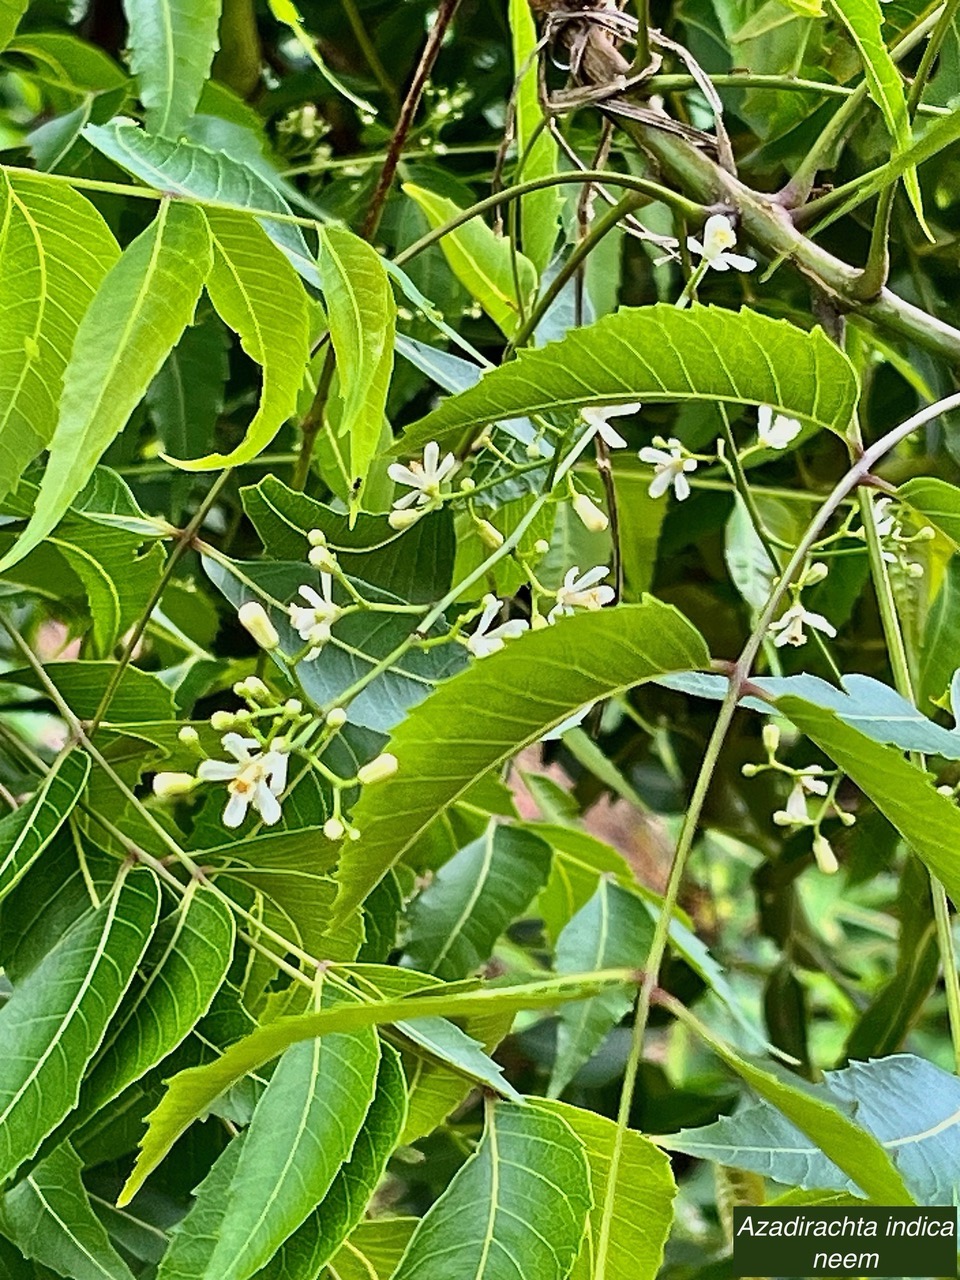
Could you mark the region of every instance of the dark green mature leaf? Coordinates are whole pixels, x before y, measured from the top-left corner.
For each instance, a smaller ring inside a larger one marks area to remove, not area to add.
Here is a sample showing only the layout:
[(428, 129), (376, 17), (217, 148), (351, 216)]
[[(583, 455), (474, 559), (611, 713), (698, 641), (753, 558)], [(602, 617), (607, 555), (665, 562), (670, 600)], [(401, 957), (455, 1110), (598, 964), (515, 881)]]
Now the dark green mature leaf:
[[(823, 1082), (810, 1089), (841, 1111), (855, 1117), (858, 1124), (871, 1134), (888, 1154), (918, 1204), (951, 1204), (960, 1194), (960, 1080), (929, 1062), (914, 1055), (900, 1054), (881, 1059), (853, 1063), (845, 1069), (826, 1073)], [(863, 1186), (855, 1168), (844, 1170), (767, 1101), (752, 1103), (716, 1123), (661, 1139), (665, 1146), (702, 1158), (759, 1172), (781, 1183), (808, 1189), (820, 1188), (856, 1192)]]
[(489, 959), (493, 946), (504, 929), (525, 909), (545, 883), (550, 868), (550, 849), (532, 833), (491, 822), (485, 834), (459, 851), (440, 870), (407, 910), (411, 933), (404, 959), (414, 969), (435, 974), (446, 981), (464, 977)]
[(16, 1186), (0, 1199), (0, 1232), (19, 1248), (25, 1258), (33, 1259), (72, 1280), (133, 1280), (133, 1273), (113, 1246), (106, 1230), (94, 1212), (81, 1179), (82, 1161), (69, 1144), (64, 1142)]
[(194, 113), (217, 48), (221, 0), (123, 0), (129, 30), (130, 66), (138, 78), (141, 100), (146, 110), (146, 128), (151, 133), (176, 140), (189, 117)]
[(169, 352), (191, 320), (211, 263), (209, 230), (203, 214), (191, 205), (163, 203), (155, 220), (127, 249), (107, 274), (81, 322), (66, 371), (58, 421), (34, 514), (14, 548), (0, 562), (1, 569), (17, 562), (52, 531), (90, 477), (100, 457), (125, 424)]
[(173, 142), (146, 134), (133, 123), (115, 121), (105, 126), (87, 126), (82, 134), (96, 149), (156, 190), (191, 197), (196, 200), (242, 212), (248, 209), (257, 210), (260, 224), (302, 277), (316, 288), (322, 287), (314, 260), (298, 224), (269, 217), (271, 213), (292, 217), (289, 206), (272, 185), (248, 165), (222, 152), (214, 152), (200, 145), (186, 141)]
[(176, 1225), (171, 1233), (170, 1244), (163, 1256), (157, 1274), (157, 1280), (196, 1280), (203, 1275), (218, 1241), (218, 1232), (225, 1210), (225, 1198), (238, 1164), (246, 1138), (246, 1131), (237, 1135), (222, 1152), (206, 1176), (194, 1191), (194, 1202), (190, 1210)]
[[(642, 968), (646, 962), (653, 937), (654, 923), (644, 904), (635, 896), (604, 877), (592, 897), (568, 922), (558, 937), (555, 950), (555, 968), (558, 973), (569, 973), (616, 967)], [(633, 1005), (634, 992), (627, 987), (560, 1008), (556, 1054), (548, 1094), (554, 1098), (560, 1095), (582, 1065), (588, 1061), (608, 1033), (626, 1014)]]
[(390, 282), (380, 256), (371, 246), (346, 229), (331, 227), (322, 231), (319, 263), (331, 340), (337, 361), (338, 385), (343, 411), (336, 431), (347, 440), (351, 491), (357, 500), (379, 444), (393, 362), (396, 307)]
[(940, 880), (953, 901), (960, 902), (960, 865), (954, 853), (960, 845), (960, 811), (951, 799), (939, 794), (931, 783), (931, 775), (910, 762), (896, 749), (878, 744), (839, 719), (832, 711), (822, 709), (794, 697), (778, 698), (778, 708), (852, 779), (900, 833), (914, 851)]
[[(209, 312), (200, 322), (187, 328), (176, 347), (171, 352), (146, 392), (146, 401), (165, 453), (174, 457), (186, 457), (195, 439), (208, 440), (223, 409), (224, 389), (228, 371), (228, 351), (227, 332), (217, 316)], [(215, 257), (214, 273), (218, 270)]]
[(396, 451), (415, 452), (431, 439), (443, 440), (504, 418), (632, 401), (655, 402), (694, 400), (771, 406), (817, 426), (843, 432), (858, 397), (857, 378), (850, 362), (819, 328), (809, 332), (749, 310), (734, 312), (699, 305), (682, 311), (665, 303), (641, 308), (625, 308), (540, 349), (521, 351), (516, 360), (485, 373), (476, 386), (446, 400), (439, 408), (408, 428)]
[(245, 352), (264, 369), (260, 404), (241, 444), (226, 455), (215, 453), (199, 459), (176, 461), (186, 470), (211, 470), (240, 465), (253, 459), (271, 442), (284, 422), (295, 413), (298, 394), (309, 355), (307, 297), (296, 273), (259, 224), (247, 215), (213, 208), (207, 213), (214, 249), (214, 262), (207, 286), (213, 304), (225, 322), (239, 334)]
[[(277, 1057), (293, 1044), (319, 1036), (352, 1032), (371, 1025), (393, 1024), (430, 1051), (432, 1055), (493, 1088), (516, 1096), (496, 1065), (482, 1055), (477, 1045), (451, 1024), (441, 1039), (438, 1023), (442, 1018), (490, 1014), (500, 1015), (527, 1009), (553, 1007), (567, 1000), (585, 999), (633, 979), (633, 971), (617, 970), (508, 987), (422, 994), (358, 1004), (343, 1004), (311, 1014), (282, 1018), (264, 1025), (229, 1047), (217, 1062), (180, 1072), (171, 1082), (167, 1094), (150, 1117), (138, 1162), (117, 1203), (127, 1204), (180, 1135), (237, 1080)], [(471, 1046), (469, 1059), (464, 1056), (464, 1046)]]
[[(960, 558), (955, 555), (948, 562), (939, 591), (928, 613), (920, 644), (916, 694), (918, 706), (930, 707), (935, 700), (940, 701), (950, 688), (952, 678), (960, 660)], [(960, 734), (957, 746), (960, 751)]]
[(47, 847), (69, 816), (86, 783), (90, 769), (90, 759), (84, 752), (74, 750), (59, 758), (32, 797), (12, 813), (0, 820), (0, 900), (6, 897)]
[(101, 905), (72, 928), (19, 985), (0, 1011), (0, 1179), (9, 1178), (76, 1104), (83, 1072), (101, 1041), (108, 1024), (134, 974), (156, 922), (159, 905), (159, 885), (151, 872), (139, 870), (122, 872), (115, 889)]
[[(174, 710), (172, 693), (155, 674), (128, 666), (113, 698), (106, 722), (117, 725), (145, 721), (174, 722)], [(89, 720), (96, 715), (101, 700), (115, 669), (115, 663), (106, 661), (67, 661), (49, 663), (45, 668), (45, 673), (77, 716)], [(3, 672), (2, 681), (41, 691), (43, 687), (32, 669)]]
[[(89, 201), (60, 183), (18, 173), (14, 178), (0, 175), (0, 288), (4, 301), (3, 337), (0, 346), (0, 498), (14, 489), (26, 466), (49, 444), (57, 424), (58, 404), (71, 348), (80, 322), (104, 276), (119, 256), (119, 247), (100, 214)], [(0, 48), (2, 44), (2, 17), (0, 13)]]
[[(672, 1200), (677, 1192), (669, 1161), (649, 1139), (631, 1129), (622, 1130), (609, 1118), (559, 1102), (537, 1102), (539, 1106), (562, 1118), (583, 1142), (589, 1166), (593, 1197), (587, 1233), (570, 1280), (592, 1280), (597, 1275), (633, 1277), (637, 1280), (654, 1280), (659, 1271), (673, 1216)], [(609, 1185), (614, 1159), (618, 1162), (614, 1186)]]
[(393, 1280), (515, 1280), (518, 1276), (549, 1280), (565, 1280), (580, 1249), (592, 1200), (588, 1167), (583, 1145), (565, 1120), (543, 1108), (499, 1102), (488, 1106), (483, 1141), (417, 1227)]
[(355, 909), (390, 866), (405, 856), (439, 814), (447, 810), (477, 779), (553, 729), (581, 707), (670, 671), (695, 670), (710, 664), (706, 646), (694, 627), (673, 609), (651, 598), (642, 603), (559, 619), (555, 626), (525, 635), (504, 650), (480, 661), (441, 687), (409, 715), (392, 736), (390, 749), (400, 761), (398, 772), (387, 781), (364, 790), (353, 814), (362, 838), (345, 850), (337, 878), (342, 885), (339, 911), (343, 916)]

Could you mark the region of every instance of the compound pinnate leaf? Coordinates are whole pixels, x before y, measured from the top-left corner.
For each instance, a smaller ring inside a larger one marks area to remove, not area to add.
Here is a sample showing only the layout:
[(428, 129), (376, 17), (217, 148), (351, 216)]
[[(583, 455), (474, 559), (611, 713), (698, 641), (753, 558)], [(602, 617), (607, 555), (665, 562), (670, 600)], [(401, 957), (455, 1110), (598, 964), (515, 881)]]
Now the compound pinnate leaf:
[(0, 821), (0, 901), (11, 891), (54, 837), (68, 817), (85, 785), (90, 772), (90, 760), (82, 751), (74, 750), (59, 759), (33, 796), (18, 809)]
[(81, 321), (64, 379), (58, 421), (33, 517), (18, 541), (0, 564), (3, 569), (16, 563), (50, 533), (91, 476), (101, 456), (124, 426), (166, 357), (190, 321), (211, 264), (210, 238), (205, 216), (194, 206), (164, 202), (155, 220), (125, 251), (109, 271)]
[(0, 351), (0, 498), (15, 487), (26, 466), (48, 445), (56, 427), (63, 377), (78, 326), (105, 274), (119, 256), (119, 247), (100, 214), (89, 201), (62, 184), (30, 175), (0, 176), (0, 287), (4, 301), (4, 318)]
[(555, 626), (522, 636), (504, 650), (474, 664), (444, 684), (408, 715), (392, 736), (390, 748), (400, 762), (396, 775), (364, 790), (353, 814), (362, 838), (345, 849), (337, 877), (342, 887), (337, 911), (343, 916), (353, 911), (393, 864), (406, 855), (435, 819), (459, 799), (476, 780), (554, 728), (583, 706), (666, 673), (701, 669), (710, 663), (706, 645), (696, 629), (674, 609), (648, 597), (644, 602), (558, 620)]
[(130, 64), (138, 79), (141, 100), (146, 110), (146, 125), (150, 133), (176, 139), (196, 107), (218, 45), (221, 0), (152, 0), (123, 0), (129, 31)]
[(419, 1224), (394, 1276), (394, 1280), (513, 1280), (536, 1276), (538, 1280), (565, 1280), (580, 1249), (592, 1201), (589, 1172), (583, 1144), (565, 1120), (541, 1107), (500, 1102), (488, 1105), (484, 1136), (479, 1146)]
[(159, 885), (151, 871), (125, 869), (106, 901), (75, 924), (18, 986), (0, 1012), (0, 1179), (10, 1178), (76, 1104), (83, 1072), (98, 1046), (149, 942), (159, 911)]
[(636, 401), (651, 402), (698, 400), (770, 406), (817, 427), (843, 432), (858, 397), (857, 377), (850, 362), (819, 328), (806, 332), (783, 320), (775, 320), (749, 310), (734, 312), (698, 305), (681, 311), (665, 303), (646, 307), (623, 309), (542, 348), (521, 352), (517, 359), (485, 373), (477, 385), (451, 398), (407, 430), (396, 451), (416, 453), (430, 439), (441, 441), (498, 420), (550, 412)]

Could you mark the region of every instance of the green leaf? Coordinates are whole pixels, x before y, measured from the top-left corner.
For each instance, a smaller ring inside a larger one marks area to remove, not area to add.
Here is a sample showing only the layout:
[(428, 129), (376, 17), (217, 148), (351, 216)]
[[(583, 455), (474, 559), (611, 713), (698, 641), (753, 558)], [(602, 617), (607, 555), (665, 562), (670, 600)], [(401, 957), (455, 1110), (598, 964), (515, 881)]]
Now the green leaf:
[(398, 772), (389, 780), (364, 790), (352, 816), (361, 833), (361, 839), (345, 849), (337, 877), (341, 884), (340, 915), (352, 912), (391, 866), (406, 855), (435, 819), (460, 798), (477, 779), (544, 735), (586, 704), (610, 696), (668, 671), (693, 670), (709, 665), (708, 649), (694, 627), (672, 608), (650, 598), (641, 603), (559, 619), (553, 627), (524, 635), (505, 649), (474, 664), (442, 686), (410, 713), (392, 736), (390, 748), (400, 762)]
[[(956, 1077), (915, 1055), (899, 1054), (868, 1062), (856, 1062), (841, 1070), (826, 1072), (822, 1083), (804, 1088), (857, 1121), (889, 1156), (918, 1204), (951, 1204), (960, 1194), (960, 1084)], [(810, 1137), (766, 1101), (757, 1102), (702, 1128), (659, 1139), (667, 1147), (721, 1163), (756, 1171), (781, 1183), (807, 1189), (832, 1189), (856, 1193), (864, 1184), (851, 1160), (841, 1169), (837, 1160), (810, 1142)]]
[(488, 1104), (484, 1134), (480, 1145), (418, 1225), (393, 1280), (517, 1280), (518, 1276), (549, 1280), (565, 1280), (580, 1249), (591, 1204), (589, 1171), (583, 1145), (565, 1120), (543, 1108), (499, 1102)]
[[(115, 726), (136, 722), (142, 717), (149, 722), (167, 722), (175, 720), (172, 693), (154, 674), (128, 665), (112, 702), (105, 722)], [(115, 663), (107, 661), (78, 661), (67, 660), (46, 664), (45, 674), (80, 719), (91, 720), (96, 714), (102, 697), (115, 671)], [(32, 668), (3, 673), (3, 682), (43, 691), (43, 686)]]
[(331, 227), (322, 230), (319, 264), (330, 335), (337, 362), (338, 387), (343, 409), (337, 430), (348, 441), (351, 492), (358, 498), (379, 444), (393, 364), (396, 307), (390, 282), (379, 253), (347, 229)]
[(379, 1218), (361, 1222), (331, 1262), (330, 1267), (322, 1273), (320, 1280), (390, 1280), (416, 1226), (418, 1220), (411, 1217)]
[(83, 751), (73, 750), (58, 759), (33, 796), (12, 813), (0, 820), (0, 901), (7, 896), (47, 847), (69, 816), (85, 786), (90, 770), (90, 759)]
[(545, 883), (550, 867), (550, 848), (531, 833), (490, 822), (484, 836), (466, 846), (448, 860), (407, 910), (411, 934), (403, 960), (416, 970), (433, 973), (445, 980), (456, 980), (479, 968), (489, 957), (496, 941), (505, 928), (525, 909)]
[(162, 363), (190, 321), (211, 262), (209, 231), (203, 213), (190, 205), (165, 202), (151, 225), (129, 246), (107, 274), (81, 322), (65, 376), (58, 420), (34, 515), (15, 546), (0, 562), (0, 570), (16, 563), (53, 530), (89, 478), (104, 451), (124, 427)]
[(3, 340), (0, 344), (0, 498), (15, 487), (26, 466), (48, 445), (55, 431), (64, 373), (78, 327), (105, 274), (119, 256), (119, 247), (100, 214), (89, 201), (61, 183), (19, 174), (12, 178), (0, 175), (0, 287), (4, 300)]
[(936, 478), (924, 476), (912, 479), (899, 488), (896, 496), (919, 516), (918, 524), (930, 523), (950, 540), (956, 548), (960, 548), (960, 488)]
[(82, 1162), (69, 1143), (59, 1147), (16, 1186), (0, 1199), (0, 1232), (21, 1250), (23, 1257), (33, 1259), (72, 1280), (133, 1280), (133, 1274), (111, 1243), (106, 1230), (94, 1212), (81, 1179)]
[[(639, 899), (609, 880), (601, 879), (593, 896), (566, 925), (558, 937), (555, 950), (555, 968), (558, 973), (570, 973), (617, 967), (641, 969), (646, 962), (653, 937), (653, 920)], [(548, 1093), (553, 1099), (560, 1095), (580, 1068), (589, 1060), (607, 1034), (627, 1013), (633, 1005), (634, 995), (632, 989), (625, 987), (576, 1004), (565, 1005), (560, 1009), (556, 1053)]]
[[(516, 255), (517, 280), (514, 276), (511, 243), (506, 237), (497, 235), (478, 218), (473, 218), (458, 229), (444, 236), (440, 243), (448, 263), (455, 276), (508, 338), (516, 332), (522, 314), (530, 302), (536, 287), (536, 271), (532, 263), (520, 253)], [(452, 200), (406, 182), (402, 189), (421, 209), (434, 230), (456, 218), (462, 211)]]
[(259, 225), (247, 215), (212, 208), (207, 214), (214, 247), (214, 263), (207, 285), (213, 303), (223, 320), (239, 334), (245, 352), (264, 369), (260, 404), (242, 443), (227, 455), (216, 453), (192, 460), (170, 459), (187, 471), (216, 470), (248, 463), (268, 446), (286, 420), (294, 415), (305, 366), (309, 358), (309, 332), (306, 294), (295, 272)]
[(171, 1233), (169, 1246), (163, 1256), (157, 1274), (157, 1280), (196, 1280), (203, 1275), (218, 1241), (218, 1230), (225, 1211), (225, 1197), (237, 1167), (246, 1137), (245, 1131), (237, 1135), (225, 1148), (194, 1192), (194, 1202), (188, 1213), (176, 1224)]
[(908, 761), (897, 749), (878, 744), (843, 722), (833, 713), (793, 697), (778, 698), (778, 707), (797, 727), (829, 756), (872, 801), (943, 884), (953, 901), (960, 901), (960, 866), (954, 852), (960, 845), (960, 811), (951, 799), (939, 794), (931, 783), (931, 775)]
[(289, 205), (269, 182), (251, 167), (223, 152), (214, 152), (200, 145), (186, 141), (174, 142), (146, 134), (133, 123), (114, 121), (104, 126), (86, 126), (82, 135), (100, 152), (157, 191), (185, 196), (233, 211), (256, 210), (262, 227), (303, 278), (318, 289), (321, 285), (314, 258), (298, 225), (291, 221), (277, 221), (270, 213), (292, 217)]
[[(167, 1094), (151, 1115), (138, 1162), (117, 1203), (128, 1203), (148, 1175), (166, 1155), (177, 1138), (237, 1080), (277, 1057), (293, 1044), (319, 1036), (352, 1032), (363, 1027), (393, 1023), (410, 1035), (412, 1031), (442, 1059), (444, 1046), (438, 1038), (437, 1019), (487, 1013), (498, 1014), (558, 1005), (565, 1001), (587, 998), (634, 979), (634, 972), (618, 970), (595, 974), (579, 975), (517, 986), (409, 996), (359, 1004), (344, 1004), (315, 1013), (285, 1018), (264, 1025), (226, 1049), (219, 1061), (182, 1072), (171, 1081)], [(498, 1068), (487, 1059), (481, 1075), (483, 1083), (514, 1093), (502, 1078), (496, 1086)], [(469, 1039), (451, 1024), (447, 1038), (458, 1056)], [(424, 1032), (416, 1031), (416, 1023), (426, 1019)], [(474, 1056), (479, 1056), (479, 1048), (474, 1044)]]
[[(522, 170), (518, 170), (517, 180), (529, 181), (556, 173), (558, 168), (557, 144), (545, 127), (535, 134), (543, 119), (538, 87), (537, 34), (528, 0), (509, 0), (509, 17), (513, 57), (517, 147), (518, 157), (523, 161)], [(557, 237), (558, 223), (564, 196), (557, 186), (526, 194), (521, 201), (521, 230), (523, 250), (541, 275), (552, 258)]]
[(500, 419), (634, 401), (649, 403), (700, 400), (769, 406), (819, 427), (844, 432), (858, 396), (857, 377), (847, 357), (817, 328), (810, 332), (746, 309), (736, 312), (696, 305), (682, 311), (660, 302), (648, 307), (623, 309), (542, 348), (520, 351), (517, 359), (487, 372), (477, 385), (453, 397), (408, 429), (395, 451), (416, 453), (431, 438), (441, 442)]
[(4, 50), (10, 42), (29, 4), (29, 0), (0, 0), (0, 50)]
[[(917, 678), (917, 701), (919, 706), (931, 707), (932, 702), (942, 700), (950, 687), (952, 678), (957, 667), (960, 650), (960, 558), (954, 555), (948, 562), (939, 591), (928, 613), (921, 640)], [(960, 734), (956, 745), (960, 752)]]
[[(637, 1280), (655, 1280), (663, 1261), (663, 1254), (673, 1217), (672, 1203), (677, 1190), (669, 1160), (649, 1139), (631, 1129), (620, 1130), (613, 1120), (564, 1103), (542, 1101), (536, 1105), (564, 1119), (584, 1145), (590, 1171), (593, 1201), (588, 1230), (570, 1280), (594, 1280), (594, 1276), (633, 1277)], [(614, 1156), (618, 1161), (614, 1188), (609, 1187)]]
[[(897, 152), (904, 152), (913, 144), (903, 78), (888, 50), (883, 37), (884, 16), (879, 0), (834, 0), (834, 7), (848, 30), (860, 54), (870, 96), (880, 109)], [(905, 188), (923, 231), (932, 239), (924, 218), (921, 195), (916, 169), (911, 167), (904, 174)]]
[[(217, 420), (223, 410), (225, 385), (228, 373), (228, 335), (220, 320), (211, 310), (203, 319), (186, 329), (179, 343), (170, 353), (146, 392), (146, 403), (160, 440), (160, 447), (167, 456), (186, 457), (198, 438), (204, 441), (211, 439)], [(215, 252), (212, 276), (217, 273), (217, 256)]]
[(153, 930), (159, 907), (159, 885), (151, 872), (124, 870), (109, 898), (70, 929), (19, 985), (0, 1011), (0, 1179), (10, 1178), (77, 1102), (82, 1074), (102, 1039), (107, 1026), (135, 972)]
[(124, 0), (124, 10), (127, 20), (131, 67), (138, 79), (141, 100), (146, 110), (146, 127), (150, 133), (176, 140), (186, 122), (194, 113), (218, 46), (221, 0)]

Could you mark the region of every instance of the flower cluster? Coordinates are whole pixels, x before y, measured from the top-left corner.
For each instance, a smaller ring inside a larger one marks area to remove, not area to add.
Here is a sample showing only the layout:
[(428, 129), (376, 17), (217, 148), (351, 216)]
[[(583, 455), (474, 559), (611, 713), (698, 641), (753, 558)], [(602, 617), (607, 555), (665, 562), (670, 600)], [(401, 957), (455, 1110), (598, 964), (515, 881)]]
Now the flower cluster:
[(827, 566), (821, 562), (815, 562), (807, 567), (790, 589), (794, 600), (780, 618), (769, 623), (769, 632), (776, 647), (790, 646), (799, 647), (806, 643), (808, 637), (804, 628), (811, 628), (831, 638), (836, 636), (836, 630), (824, 615), (809, 610), (801, 603), (800, 594), (805, 588), (816, 584), (826, 578), (828, 571)]
[[(871, 515), (881, 548), (881, 554), (884, 561), (910, 578), (920, 578), (923, 574), (923, 564), (909, 558), (907, 549), (937, 537), (932, 526), (923, 526), (914, 534), (907, 534), (891, 497), (882, 495), (871, 506)], [(866, 527), (860, 527), (853, 536), (865, 541), (867, 537)]]

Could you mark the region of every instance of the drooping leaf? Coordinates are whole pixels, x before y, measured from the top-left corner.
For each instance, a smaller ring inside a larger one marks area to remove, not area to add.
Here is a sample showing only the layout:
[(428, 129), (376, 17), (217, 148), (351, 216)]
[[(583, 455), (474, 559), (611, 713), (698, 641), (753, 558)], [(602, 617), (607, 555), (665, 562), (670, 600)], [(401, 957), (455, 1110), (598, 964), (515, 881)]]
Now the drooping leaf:
[(188, 0), (123, 0), (129, 33), (130, 63), (139, 83), (141, 101), (146, 109), (146, 127), (150, 133), (176, 141), (183, 126), (195, 110), (217, 49), (221, 0)]
[[(918, 1204), (952, 1204), (960, 1192), (960, 1084), (957, 1078), (916, 1055), (898, 1054), (825, 1073), (823, 1083), (811, 1087), (824, 1100), (857, 1119), (887, 1153)], [(856, 1169), (844, 1171), (769, 1102), (759, 1100), (702, 1129), (686, 1130), (661, 1140), (666, 1147), (703, 1158), (759, 1172), (781, 1183), (808, 1189), (834, 1189), (857, 1194), (864, 1185), (856, 1176)]]
[[(705, 644), (694, 628), (673, 609), (649, 598), (642, 603), (559, 619), (555, 626), (526, 635), (442, 685), (397, 728), (389, 747), (401, 763), (395, 776), (363, 792), (353, 815), (362, 837), (345, 849), (338, 877), (342, 886), (339, 910), (344, 915), (356, 907), (391, 865), (406, 855), (438, 815), (444, 812), (479, 778), (558, 725), (583, 706), (669, 671), (696, 670), (710, 663)], [(438, 777), (437, 761), (444, 761)]]
[[(515, 279), (510, 242), (506, 237), (498, 236), (481, 220), (474, 218), (456, 230), (445, 235), (440, 243), (452, 272), (508, 338), (515, 332), (536, 287), (536, 271), (532, 263), (520, 253), (516, 255), (517, 275)], [(434, 229), (453, 219), (463, 211), (450, 199), (407, 182), (402, 189), (421, 209)], [(524, 415), (505, 414), (498, 416), (511, 417)], [(427, 435), (424, 442), (434, 437)]]
[[(119, 256), (119, 249), (103, 218), (89, 201), (62, 184), (20, 173), (12, 178), (5, 174), (0, 181), (0, 287), (4, 301), (3, 337), (0, 343), (0, 498), (14, 489), (26, 466), (48, 445), (54, 433), (64, 373), (78, 326), (105, 274)], [(0, 48), (3, 42), (0, 16)]]
[(133, 1280), (133, 1274), (111, 1242), (106, 1230), (94, 1212), (81, 1179), (82, 1162), (69, 1143), (63, 1143), (0, 1200), (0, 1232), (18, 1248), (25, 1259), (31, 1259), (72, 1280)]
[(290, 208), (274, 187), (257, 172), (239, 160), (188, 141), (173, 142), (146, 134), (134, 124), (114, 121), (104, 126), (87, 125), (82, 134), (96, 149), (156, 190), (181, 195), (237, 211), (256, 210), (264, 230), (305, 280), (320, 289), (320, 280), (313, 257), (298, 224), (269, 217), (271, 213), (292, 217)]
[[(543, 118), (538, 89), (537, 34), (530, 8), (525, 0), (510, 0), (509, 13), (515, 83), (516, 134), (518, 155), (523, 164), (517, 180), (528, 181), (554, 174), (558, 167), (557, 144), (546, 129), (540, 128)], [(524, 253), (541, 275), (552, 257), (557, 237), (559, 215), (564, 199), (558, 186), (529, 193), (521, 199), (521, 230)]]
[(336, 430), (347, 441), (351, 490), (358, 498), (379, 444), (393, 362), (396, 308), (389, 280), (381, 258), (371, 246), (346, 229), (330, 227), (322, 231), (319, 265), (332, 344), (336, 356), (339, 393), (343, 410)]
[(734, 312), (699, 305), (683, 310), (660, 303), (642, 308), (625, 308), (540, 349), (520, 351), (517, 359), (487, 372), (476, 386), (453, 397), (408, 429), (396, 449), (415, 453), (430, 439), (444, 440), (503, 418), (635, 401), (650, 402), (699, 400), (770, 406), (817, 427), (843, 432), (858, 396), (857, 378), (849, 361), (819, 328), (808, 333), (785, 321), (773, 319), (750, 310)]
[(159, 908), (159, 887), (154, 875), (146, 871), (123, 872), (114, 891), (99, 907), (80, 920), (18, 985), (0, 1012), (0, 1178), (9, 1179), (76, 1103), (84, 1069), (99, 1045), (111, 1017), (132, 978), (151, 935)]
[(396, 1271), (393, 1280), (515, 1280), (519, 1276), (535, 1276), (540, 1280), (565, 1280), (580, 1249), (592, 1200), (589, 1171), (583, 1145), (565, 1120), (543, 1108), (499, 1102), (488, 1106), (483, 1141), (418, 1225)]
[(75, 750), (60, 757), (32, 797), (12, 813), (0, 820), (0, 900), (5, 898), (43, 852), (68, 818), (86, 783), (90, 769), (90, 759), (83, 751)]
[(417, 970), (434, 973), (444, 980), (458, 980), (488, 960), (497, 938), (534, 898), (546, 880), (550, 864), (549, 847), (531, 833), (490, 822), (486, 834), (459, 851), (440, 870), (407, 910), (411, 934), (404, 960)]
[[(584, 1145), (590, 1171), (593, 1199), (587, 1232), (570, 1280), (591, 1280), (601, 1274), (611, 1277), (630, 1276), (640, 1280), (655, 1280), (663, 1261), (663, 1252), (672, 1221), (676, 1187), (668, 1158), (647, 1138), (632, 1129), (621, 1130), (607, 1117), (559, 1102), (540, 1102), (536, 1104), (565, 1120)], [(616, 1159), (616, 1174), (612, 1187), (610, 1177)]]
[(127, 249), (107, 274), (81, 322), (66, 371), (58, 421), (34, 514), (14, 548), (0, 561), (0, 569), (16, 563), (52, 531), (89, 478), (101, 456), (125, 424), (169, 352), (191, 320), (211, 262), (209, 230), (203, 214), (194, 206), (164, 202), (155, 220)]

